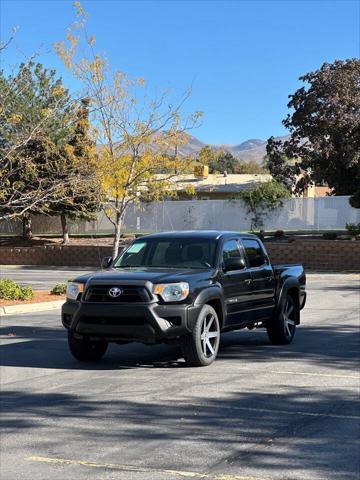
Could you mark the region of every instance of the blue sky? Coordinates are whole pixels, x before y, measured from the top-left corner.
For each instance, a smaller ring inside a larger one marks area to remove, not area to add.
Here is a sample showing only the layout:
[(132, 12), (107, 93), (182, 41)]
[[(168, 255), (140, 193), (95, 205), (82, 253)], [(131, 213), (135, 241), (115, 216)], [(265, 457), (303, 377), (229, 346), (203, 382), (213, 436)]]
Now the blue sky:
[[(299, 86), (298, 76), (318, 68), (323, 62), (359, 56), (360, 1), (284, 1), (139, 1), (93, 0), (81, 2), (89, 14), (89, 30), (96, 35), (98, 48), (106, 52), (113, 67), (123, 70), (131, 76), (143, 76), (153, 88), (169, 88), (180, 93), (193, 83), (193, 94), (186, 107), (188, 111), (201, 110), (205, 113), (202, 125), (192, 133), (206, 143), (235, 144), (250, 138), (266, 139), (271, 135), (282, 135), (286, 133), (281, 122), (287, 112), (287, 96)], [(1, 0), (1, 36), (5, 39), (13, 26), (19, 27), (15, 40), (4, 56), (3, 63), (4, 68), (20, 61), (25, 56), (40, 49), (42, 64), (57, 68), (68, 86), (74, 88), (73, 81), (51, 50), (52, 43), (64, 37), (64, 31), (74, 18), (71, 1), (63, 0)]]

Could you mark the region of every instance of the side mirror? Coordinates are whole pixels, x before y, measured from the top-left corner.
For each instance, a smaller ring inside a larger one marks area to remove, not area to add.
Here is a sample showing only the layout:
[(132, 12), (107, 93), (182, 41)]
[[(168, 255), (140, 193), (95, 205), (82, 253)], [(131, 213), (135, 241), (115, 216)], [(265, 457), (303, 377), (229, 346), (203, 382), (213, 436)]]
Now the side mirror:
[(246, 265), (244, 259), (239, 257), (232, 257), (234, 258), (229, 258), (225, 260), (224, 265), (224, 271), (226, 272), (230, 271), (241, 270), (246, 268)]
[(103, 269), (108, 269), (111, 264), (113, 260), (112, 257), (111, 257), (107, 256), (109, 257), (104, 257), (102, 258), (101, 267)]

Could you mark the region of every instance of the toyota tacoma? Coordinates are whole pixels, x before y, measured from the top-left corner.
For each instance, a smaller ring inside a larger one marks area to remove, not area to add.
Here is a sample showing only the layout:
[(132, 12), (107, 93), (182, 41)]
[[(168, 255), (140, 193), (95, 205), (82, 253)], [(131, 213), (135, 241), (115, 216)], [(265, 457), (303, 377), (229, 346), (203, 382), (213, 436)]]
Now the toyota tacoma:
[(306, 299), (304, 268), (300, 265), (272, 265), (263, 244), (256, 235), (217, 231), (184, 231), (146, 235), (135, 240), (115, 260), (107, 256), (103, 261), (103, 270), (80, 276), (68, 283), (66, 303), (62, 306), (62, 322), (68, 333), (69, 348), (74, 357), (82, 362), (100, 360), (106, 352), (109, 342), (121, 344), (138, 341), (147, 344), (155, 344), (163, 342), (180, 344), (185, 361), (191, 366), (205, 366), (211, 364), (217, 356), (221, 333), (244, 328), (265, 328), (272, 344), (288, 344), (292, 342)]

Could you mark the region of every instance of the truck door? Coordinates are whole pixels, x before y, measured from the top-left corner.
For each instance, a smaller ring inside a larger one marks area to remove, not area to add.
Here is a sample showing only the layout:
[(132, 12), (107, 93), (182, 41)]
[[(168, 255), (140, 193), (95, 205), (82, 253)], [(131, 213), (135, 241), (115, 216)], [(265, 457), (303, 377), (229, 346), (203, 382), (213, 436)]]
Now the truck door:
[(254, 313), (254, 317), (259, 320), (263, 318), (267, 318), (272, 315), (275, 307), (275, 280), (273, 270), (268, 257), (263, 247), (260, 242), (254, 239), (250, 239), (242, 238), (241, 242), (244, 248), (248, 266), (252, 281), (252, 297), (251, 302)]
[(238, 240), (235, 238), (226, 240), (222, 248), (222, 254), (221, 258), (222, 264), (221, 281), (225, 295), (226, 313), (227, 315), (224, 323), (224, 327), (244, 324), (251, 320), (251, 296), (252, 292), (251, 287), (251, 274), (246, 266), (238, 270), (226, 271), (225, 264), (227, 259), (236, 258), (242, 259), (245, 266), (246, 264), (245, 257), (239, 247)]

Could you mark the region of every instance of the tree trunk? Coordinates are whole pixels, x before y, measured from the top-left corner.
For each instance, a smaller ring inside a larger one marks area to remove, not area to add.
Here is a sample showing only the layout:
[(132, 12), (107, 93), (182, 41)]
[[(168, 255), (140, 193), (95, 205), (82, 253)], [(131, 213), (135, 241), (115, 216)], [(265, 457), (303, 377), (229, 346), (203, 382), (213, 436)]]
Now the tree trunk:
[(33, 236), (32, 229), (32, 223), (30, 214), (24, 214), (23, 219), (23, 238), (27, 240), (31, 240)]
[(118, 255), (119, 251), (120, 240), (121, 234), (122, 220), (122, 216), (119, 214), (116, 215), (115, 235), (113, 244), (112, 257), (113, 258), (115, 259)]
[(63, 239), (63, 244), (68, 244), (69, 242), (68, 224), (66, 215), (65, 214), (61, 214), (60, 218), (61, 218), (62, 233)]

